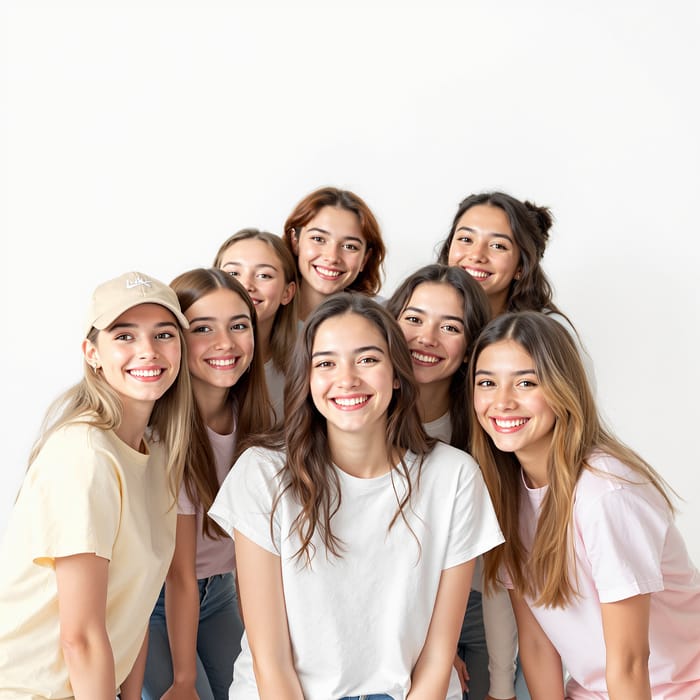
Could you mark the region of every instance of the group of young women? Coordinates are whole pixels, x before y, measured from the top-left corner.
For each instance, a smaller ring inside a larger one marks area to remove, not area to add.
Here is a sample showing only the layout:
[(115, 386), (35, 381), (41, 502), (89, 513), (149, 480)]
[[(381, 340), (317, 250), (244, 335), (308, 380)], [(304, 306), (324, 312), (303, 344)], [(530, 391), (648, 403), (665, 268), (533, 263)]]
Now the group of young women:
[(376, 219), (363, 200), (351, 192), (323, 187), (302, 199), (285, 223), (283, 237), (246, 228), (223, 243), (211, 268), (189, 270), (166, 285), (142, 273), (128, 273), (95, 289), (85, 326), (83, 379), (53, 404), (31, 459), (0, 550), (0, 698), (240, 699), (387, 700), (514, 698), (519, 666), (532, 699), (700, 698), (700, 579), (673, 522), (672, 492), (658, 473), (602, 426), (593, 401), (592, 366), (571, 323), (556, 307), (541, 262), (552, 221), (548, 210), (497, 192), (469, 196), (461, 203), (437, 260), (406, 278), (388, 300), (376, 300), (386, 251)]

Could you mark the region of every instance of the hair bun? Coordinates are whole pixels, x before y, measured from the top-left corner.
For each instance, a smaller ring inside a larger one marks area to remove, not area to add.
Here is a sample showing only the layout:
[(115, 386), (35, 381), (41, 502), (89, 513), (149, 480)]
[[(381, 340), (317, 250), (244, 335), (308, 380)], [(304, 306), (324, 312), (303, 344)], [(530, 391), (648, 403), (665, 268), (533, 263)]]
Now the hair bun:
[(544, 236), (545, 242), (549, 237), (549, 231), (553, 224), (554, 219), (550, 209), (544, 206), (539, 206), (527, 200), (522, 203), (529, 211), (534, 219), (536, 224)]

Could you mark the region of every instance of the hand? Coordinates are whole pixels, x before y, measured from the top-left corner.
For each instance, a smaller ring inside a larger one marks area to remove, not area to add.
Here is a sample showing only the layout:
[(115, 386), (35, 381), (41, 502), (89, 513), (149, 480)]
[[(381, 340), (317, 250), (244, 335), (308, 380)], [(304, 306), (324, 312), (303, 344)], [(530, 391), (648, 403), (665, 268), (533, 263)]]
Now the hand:
[(161, 700), (199, 700), (198, 694), (193, 683), (173, 683), (167, 691), (161, 696)]
[(468, 692), (468, 688), (469, 674), (465, 663), (458, 654), (455, 654), (453, 665), (457, 673), (460, 683), (463, 692)]

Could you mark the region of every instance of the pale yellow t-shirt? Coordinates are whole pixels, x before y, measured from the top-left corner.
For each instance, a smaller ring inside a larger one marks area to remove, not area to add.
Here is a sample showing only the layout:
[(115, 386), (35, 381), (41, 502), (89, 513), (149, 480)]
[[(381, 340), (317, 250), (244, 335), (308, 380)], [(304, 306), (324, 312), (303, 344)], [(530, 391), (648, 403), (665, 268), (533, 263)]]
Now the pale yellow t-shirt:
[(177, 511), (168, 487), (163, 446), (153, 442), (148, 445), (151, 454), (141, 454), (125, 444), (114, 433), (76, 422), (59, 430), (50, 437), (26, 475), (0, 549), (0, 698), (73, 698), (59, 637), (58, 605), (54, 558), (91, 552), (110, 560), (106, 609), (106, 626), (114, 654), (117, 685), (126, 678), (139, 652), (152, 611), (173, 554)]

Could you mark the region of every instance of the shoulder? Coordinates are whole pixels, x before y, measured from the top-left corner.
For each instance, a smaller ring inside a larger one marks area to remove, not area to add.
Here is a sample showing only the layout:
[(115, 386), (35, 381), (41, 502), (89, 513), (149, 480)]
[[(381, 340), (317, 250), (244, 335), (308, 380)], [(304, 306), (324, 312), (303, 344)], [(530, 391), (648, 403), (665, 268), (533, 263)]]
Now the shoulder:
[(424, 464), (433, 464), (451, 467), (457, 469), (478, 470), (478, 465), (472, 456), (466, 452), (443, 442), (438, 441), (430, 452), (424, 457)]

